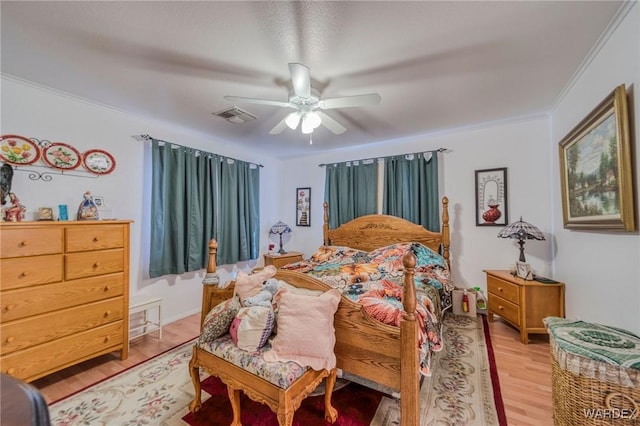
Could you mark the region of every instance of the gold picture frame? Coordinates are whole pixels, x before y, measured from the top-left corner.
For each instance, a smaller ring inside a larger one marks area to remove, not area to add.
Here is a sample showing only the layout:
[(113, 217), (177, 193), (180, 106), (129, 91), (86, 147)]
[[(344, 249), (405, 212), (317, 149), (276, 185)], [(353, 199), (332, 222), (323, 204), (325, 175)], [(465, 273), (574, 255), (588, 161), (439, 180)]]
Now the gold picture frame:
[(624, 84), (617, 87), (586, 117), (560, 141), (559, 146), (563, 217), (564, 227), (570, 229), (603, 229), (635, 231), (633, 179), (626, 89)]
[(52, 208), (46, 207), (43, 207), (39, 208), (38, 220), (41, 221), (52, 221), (54, 220)]

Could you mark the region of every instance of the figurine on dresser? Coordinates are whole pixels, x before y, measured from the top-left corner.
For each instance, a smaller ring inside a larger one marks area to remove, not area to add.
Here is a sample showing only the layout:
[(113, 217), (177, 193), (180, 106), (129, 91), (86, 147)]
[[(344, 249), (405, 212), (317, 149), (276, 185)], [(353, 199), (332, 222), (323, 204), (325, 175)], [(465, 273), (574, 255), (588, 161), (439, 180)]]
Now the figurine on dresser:
[(9, 199), (11, 206), (4, 209), (4, 220), (8, 222), (19, 222), (23, 220), (26, 211), (26, 207), (20, 203), (19, 198), (13, 193), (9, 193)]
[(90, 192), (88, 191), (84, 193), (84, 198), (79, 207), (77, 215), (77, 220), (100, 220), (98, 208), (92, 197)]

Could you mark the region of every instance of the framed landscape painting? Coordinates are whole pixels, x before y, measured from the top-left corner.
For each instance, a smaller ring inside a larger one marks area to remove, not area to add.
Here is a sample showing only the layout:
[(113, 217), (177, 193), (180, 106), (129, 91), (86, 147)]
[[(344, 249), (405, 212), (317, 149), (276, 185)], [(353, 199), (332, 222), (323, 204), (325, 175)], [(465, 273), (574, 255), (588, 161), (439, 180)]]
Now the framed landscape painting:
[(565, 228), (588, 229), (608, 229), (630, 231), (635, 231), (633, 188), (633, 182), (627, 101), (625, 86), (621, 84), (611, 93), (559, 143), (561, 185), (562, 193), (563, 220)]

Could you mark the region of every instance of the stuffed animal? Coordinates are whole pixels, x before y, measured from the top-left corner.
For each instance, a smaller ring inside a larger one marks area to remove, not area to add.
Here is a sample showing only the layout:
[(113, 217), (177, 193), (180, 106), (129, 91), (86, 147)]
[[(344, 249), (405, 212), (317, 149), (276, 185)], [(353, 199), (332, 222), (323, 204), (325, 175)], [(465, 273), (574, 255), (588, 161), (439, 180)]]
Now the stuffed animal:
[(242, 304), (247, 307), (256, 306), (262, 306), (272, 308), (272, 303), (273, 297), (280, 288), (280, 281), (274, 278), (270, 278), (263, 283), (262, 291), (251, 297), (245, 298)]
[(248, 274), (242, 271), (238, 271), (235, 282), (235, 292), (238, 296), (243, 306), (244, 306), (244, 300), (251, 297), (255, 296), (263, 290), (263, 283), (274, 276), (277, 271), (276, 267), (272, 265), (268, 265), (261, 270)]

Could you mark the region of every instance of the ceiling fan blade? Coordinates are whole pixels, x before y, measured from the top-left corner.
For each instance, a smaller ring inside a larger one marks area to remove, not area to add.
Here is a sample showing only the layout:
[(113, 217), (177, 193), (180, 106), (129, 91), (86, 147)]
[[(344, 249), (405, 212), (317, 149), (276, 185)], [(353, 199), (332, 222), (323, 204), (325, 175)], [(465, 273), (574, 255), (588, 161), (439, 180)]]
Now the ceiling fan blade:
[(269, 133), (273, 135), (282, 133), (287, 127), (286, 120), (288, 116), (284, 116), (286, 117), (280, 121), (277, 125), (273, 127)]
[(225, 99), (231, 102), (248, 103), (266, 105), (282, 107), (291, 107), (291, 105), (287, 102), (268, 100), (251, 98), (232, 96), (224, 96)]
[(319, 101), (319, 107), (322, 109), (330, 109), (339, 108), (356, 107), (370, 105), (376, 105), (380, 103), (381, 99), (380, 95), (376, 93), (360, 95), (327, 99)]
[(321, 111), (314, 111), (320, 116), (321, 120), (321, 124), (323, 125), (335, 134), (343, 134), (347, 129), (334, 119)]
[(311, 83), (310, 72), (309, 68), (304, 65), (297, 63), (289, 63), (289, 67), (294, 94), (298, 97), (303, 98), (309, 98), (311, 94)]

